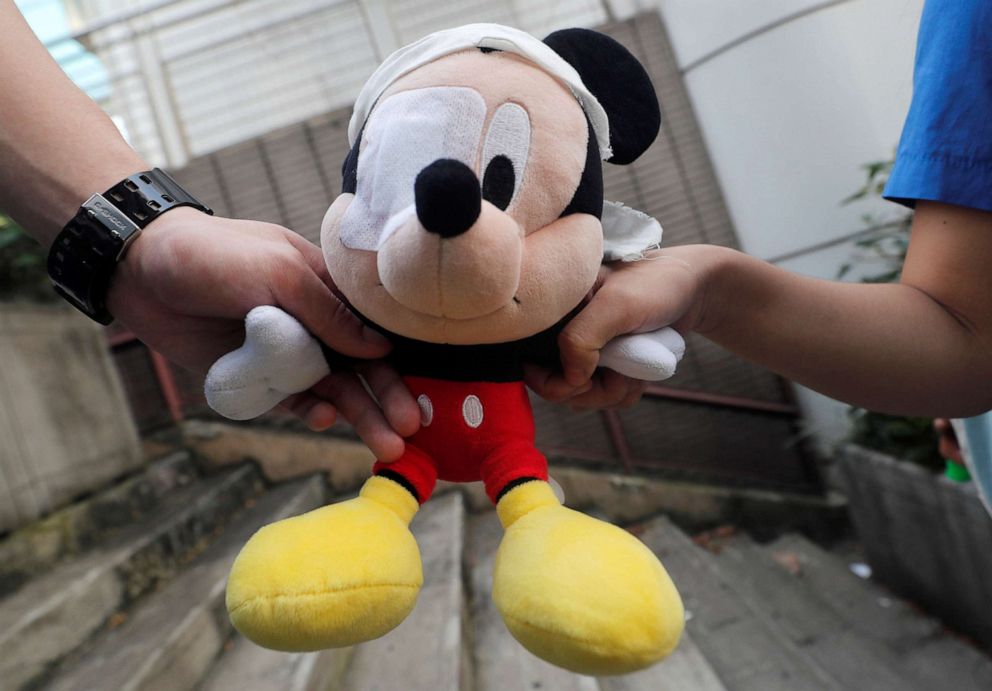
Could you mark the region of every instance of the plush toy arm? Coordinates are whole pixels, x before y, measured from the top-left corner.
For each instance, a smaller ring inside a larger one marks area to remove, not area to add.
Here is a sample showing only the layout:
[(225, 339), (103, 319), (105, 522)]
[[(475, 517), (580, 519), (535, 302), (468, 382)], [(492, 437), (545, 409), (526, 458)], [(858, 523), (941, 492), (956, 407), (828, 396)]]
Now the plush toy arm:
[(599, 365), (611, 369), (629, 377), (646, 381), (659, 381), (672, 376), (685, 351), (685, 340), (673, 329), (667, 327), (653, 332), (620, 336), (607, 343), (601, 352)]
[(243, 346), (219, 358), (209, 370), (205, 383), (205, 396), (211, 408), (230, 419), (245, 420), (256, 417), (270, 410), (288, 396), (308, 389), (329, 373), (329, 368), (319, 343), (294, 317), (274, 306), (259, 306), (246, 315), (246, 338)]

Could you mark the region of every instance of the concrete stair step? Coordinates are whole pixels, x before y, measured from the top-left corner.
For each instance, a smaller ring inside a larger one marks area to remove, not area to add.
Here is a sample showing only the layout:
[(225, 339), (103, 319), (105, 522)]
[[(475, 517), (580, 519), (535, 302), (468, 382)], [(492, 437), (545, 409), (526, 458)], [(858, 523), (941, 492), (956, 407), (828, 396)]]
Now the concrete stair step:
[(17, 688), (34, 678), (83, 643), (104, 624), (158, 584), (171, 577), (183, 563), (205, 547), (216, 533), (261, 489), (260, 477), (251, 466), (246, 465), (170, 494), (157, 509), (104, 544), (34, 580), (0, 603), (0, 619), (5, 625), (0, 631), (0, 677), (9, 688)]
[[(491, 598), (493, 565), (496, 551), (503, 533), (495, 512), (489, 511), (470, 517), (465, 560), (465, 568), (471, 592), (470, 609), (474, 655), (475, 691), (501, 691), (505, 689), (546, 689), (556, 691), (726, 691), (725, 687), (690, 635), (686, 633), (677, 650), (665, 661), (641, 672), (625, 676), (597, 678), (575, 674), (545, 662), (526, 651), (509, 633)], [(589, 513), (605, 521), (604, 515), (594, 511)]]
[(504, 691), (508, 689), (541, 689), (553, 691), (599, 691), (599, 685), (595, 678), (576, 674), (547, 663), (528, 652), (511, 635), (502, 620), (491, 597), (495, 552), (504, 533), (495, 512), (490, 510), (470, 517), (468, 526), (465, 569), (471, 595), (469, 605), (473, 650), (474, 691)]
[(227, 644), (222, 655), (198, 689), (202, 691), (325, 691), (341, 677), (351, 656), (351, 648), (334, 649), (311, 653), (286, 653), (265, 649), (236, 634)]
[(751, 600), (734, 589), (732, 577), (724, 573), (713, 555), (698, 547), (666, 518), (660, 517), (634, 531), (660, 558), (681, 592), (687, 611), (687, 632), (727, 689), (734, 691), (775, 691), (838, 690), (846, 688), (781, 630), (763, 602)]
[(896, 658), (905, 675), (915, 680), (919, 688), (932, 689), (946, 688), (967, 691), (992, 688), (992, 659), (972, 646), (948, 633), (939, 621), (920, 612), (875, 582), (859, 578), (850, 572), (845, 561), (821, 548), (800, 535), (789, 534), (762, 548), (788, 577), (801, 582), (820, 597), (845, 623), (850, 630), (887, 647)]
[(116, 691), (186, 691), (196, 687), (211, 667), (232, 630), (223, 603), (226, 580), (231, 565), (239, 550), (253, 533), (266, 524), (313, 509), (324, 502), (324, 486), (320, 477), (314, 477), (278, 487), (262, 496), (215, 542), (165, 587), (135, 608), (122, 625), (101, 635), (59, 670), (45, 688), (54, 691), (90, 691), (96, 689), (112, 689)]
[(918, 680), (900, 673), (898, 661), (884, 645), (854, 628), (825, 602), (823, 594), (778, 566), (771, 555), (744, 535), (736, 535), (720, 547), (717, 560), (719, 567), (735, 591), (748, 600), (760, 603), (765, 614), (773, 619), (794, 645), (815, 661), (845, 688), (869, 688), (875, 691), (926, 691), (933, 687), (920, 685)]
[(11, 594), (36, 574), (49, 570), (60, 561), (80, 554), (100, 544), (115, 530), (129, 525), (155, 510), (170, 493), (193, 482), (199, 474), (188, 451), (177, 451), (155, 459), (138, 473), (68, 506), (0, 540), (0, 597)]
[(461, 572), (465, 525), (465, 514), (462, 493), (454, 491), (433, 498), (420, 509), (411, 526), (420, 547), (424, 572), (424, 584), (413, 612), (399, 627), (383, 637), (355, 647), (351, 662), (340, 684), (333, 687), (342, 691), (453, 691), (470, 688), (468, 637), (463, 619), (465, 595)]
[(689, 632), (685, 631), (678, 647), (670, 656), (660, 663), (646, 670), (625, 676), (600, 678), (600, 691), (728, 691), (723, 683)]

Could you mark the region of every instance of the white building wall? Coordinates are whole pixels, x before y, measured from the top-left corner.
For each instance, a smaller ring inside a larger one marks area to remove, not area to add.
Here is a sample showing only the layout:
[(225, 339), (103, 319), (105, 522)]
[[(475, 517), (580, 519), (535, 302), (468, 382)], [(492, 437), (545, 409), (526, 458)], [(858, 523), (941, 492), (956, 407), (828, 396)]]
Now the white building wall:
[[(850, 237), (866, 228), (862, 216), (869, 213), (883, 220), (904, 212), (887, 202), (861, 202), (843, 207), (840, 202), (862, 184), (861, 164), (893, 156), (910, 99), (915, 38), (924, 0), (616, 0), (612, 3), (621, 15), (658, 7), (664, 18), (743, 250), (791, 270), (832, 280), (854, 251)], [(798, 386), (797, 390), (811, 430), (825, 446), (846, 434), (845, 406)]]

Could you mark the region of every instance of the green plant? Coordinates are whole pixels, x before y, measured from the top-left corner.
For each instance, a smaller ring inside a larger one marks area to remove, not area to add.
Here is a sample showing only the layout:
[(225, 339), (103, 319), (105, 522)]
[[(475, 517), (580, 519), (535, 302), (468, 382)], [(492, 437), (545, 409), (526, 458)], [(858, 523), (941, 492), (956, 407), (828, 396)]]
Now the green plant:
[[(874, 214), (864, 214), (862, 219), (866, 226), (871, 229), (869, 233), (855, 242), (855, 251), (849, 261), (842, 265), (838, 273), (838, 278), (844, 278), (857, 266), (873, 265), (879, 267), (876, 273), (862, 277), (860, 281), (868, 283), (891, 283), (899, 280), (909, 243), (909, 233), (912, 221), (912, 212), (901, 212), (893, 218), (883, 219)], [(865, 164), (862, 168), (866, 173), (865, 181), (861, 188), (842, 201), (843, 205), (862, 200), (881, 197), (895, 161), (890, 159)]]
[[(869, 411), (861, 408), (850, 408), (847, 414), (851, 423), (850, 440), (857, 444), (880, 451), (889, 455), (936, 470), (943, 469), (943, 462), (938, 449), (938, 437), (931, 418), (902, 417)], [(899, 281), (909, 243), (909, 233), (912, 222), (912, 213), (901, 213), (894, 218), (885, 221), (869, 213), (861, 218), (872, 231), (855, 242), (855, 250), (850, 260), (839, 268), (838, 279), (846, 276), (856, 267), (875, 266), (875, 272), (863, 276), (860, 280), (866, 283), (889, 283)], [(891, 158), (866, 164), (862, 167), (866, 173), (865, 181), (861, 188), (843, 201), (844, 205), (861, 200), (881, 197), (894, 162)]]
[(50, 285), (46, 270), (46, 254), (43, 248), (26, 234), (22, 229), (7, 216), (0, 211), (0, 300), (6, 301), (17, 300), (29, 300), (39, 302), (51, 302), (57, 297)]
[(893, 457), (929, 468), (936, 471), (943, 470), (944, 464), (938, 449), (938, 438), (931, 418), (902, 417), (869, 411), (859, 408), (852, 408), (847, 411), (851, 425), (850, 440), (858, 445), (877, 450)]

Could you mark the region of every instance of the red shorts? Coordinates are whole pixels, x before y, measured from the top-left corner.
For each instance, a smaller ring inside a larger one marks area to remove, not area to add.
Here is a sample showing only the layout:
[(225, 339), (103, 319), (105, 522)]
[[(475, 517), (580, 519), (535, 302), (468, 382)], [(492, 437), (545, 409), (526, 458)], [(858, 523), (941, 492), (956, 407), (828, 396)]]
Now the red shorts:
[(420, 377), (403, 377), (405, 382), (421, 408), (421, 429), (407, 440), (406, 450), (400, 459), (391, 463), (376, 462), (373, 473), (387, 471), (401, 475), (415, 488), (422, 504), (429, 498), (438, 479), (458, 482), (483, 481), (488, 495), (494, 504), (499, 493), (510, 481), (526, 477), (547, 480), (547, 460), (535, 447), (535, 429), (532, 410), (523, 382), (498, 383), (449, 381)]

